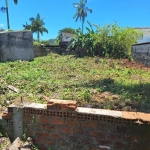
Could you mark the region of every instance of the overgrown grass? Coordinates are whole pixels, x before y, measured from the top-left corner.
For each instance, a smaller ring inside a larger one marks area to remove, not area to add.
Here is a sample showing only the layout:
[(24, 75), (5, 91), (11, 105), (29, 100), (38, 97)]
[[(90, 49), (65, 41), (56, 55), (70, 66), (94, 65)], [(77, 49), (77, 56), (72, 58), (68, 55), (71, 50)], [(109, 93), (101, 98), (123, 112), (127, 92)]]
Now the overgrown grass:
[[(46, 103), (42, 96), (45, 95), (51, 98), (77, 100), (79, 106), (83, 106), (100, 108), (120, 110), (132, 110), (139, 111), (150, 112), (150, 71), (142, 69), (143, 68), (132, 69), (128, 67), (123, 67), (123, 60), (119, 60), (107, 59), (103, 58), (96, 62), (97, 58), (86, 57), (84, 58), (77, 58), (71, 55), (67, 56), (62, 56), (55, 54), (50, 54), (49, 56), (36, 58), (33, 62), (21, 61), (10, 62), (4, 63), (0, 63), (0, 104), (5, 105), (5, 100), (10, 100), (8, 101), (13, 102), (12, 100), (18, 97), (26, 97), (34, 102)], [(7, 88), (8, 85), (12, 85), (20, 90), (19, 94), (11, 91)]]

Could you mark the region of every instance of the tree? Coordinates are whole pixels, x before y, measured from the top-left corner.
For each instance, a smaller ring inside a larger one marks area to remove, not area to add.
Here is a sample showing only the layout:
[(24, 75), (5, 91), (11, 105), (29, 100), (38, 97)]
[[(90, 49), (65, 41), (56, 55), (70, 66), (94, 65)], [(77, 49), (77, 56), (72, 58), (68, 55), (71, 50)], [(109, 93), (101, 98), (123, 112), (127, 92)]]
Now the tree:
[(75, 19), (76, 23), (80, 17), (80, 21), (82, 21), (82, 34), (83, 32), (83, 28), (85, 20), (85, 19), (87, 16), (87, 12), (88, 10), (91, 14), (92, 13), (92, 9), (89, 8), (85, 6), (87, 2), (87, 0), (80, 0), (80, 3), (73, 3), (74, 7), (78, 9), (77, 10), (74, 16), (72, 17)]
[(0, 28), (0, 32), (6, 31), (2, 28)]
[[(0, 9), (2, 12), (6, 12), (7, 20), (7, 26), (9, 31), (10, 29), (9, 17), (8, 6), (8, 0), (5, 0), (6, 7), (1, 7)], [(14, 3), (17, 4), (18, 2), (18, 0), (14, 0)]]
[(31, 24), (28, 24), (27, 21), (25, 25), (23, 25), (23, 26), (25, 30), (30, 30), (34, 33), (37, 33), (37, 39), (39, 43), (40, 37), (40, 32), (42, 36), (44, 31), (45, 32), (48, 33), (48, 30), (44, 27), (45, 23), (43, 22), (44, 18), (41, 19), (39, 13), (38, 13), (36, 17), (36, 18), (31, 17), (29, 20), (31, 21)]

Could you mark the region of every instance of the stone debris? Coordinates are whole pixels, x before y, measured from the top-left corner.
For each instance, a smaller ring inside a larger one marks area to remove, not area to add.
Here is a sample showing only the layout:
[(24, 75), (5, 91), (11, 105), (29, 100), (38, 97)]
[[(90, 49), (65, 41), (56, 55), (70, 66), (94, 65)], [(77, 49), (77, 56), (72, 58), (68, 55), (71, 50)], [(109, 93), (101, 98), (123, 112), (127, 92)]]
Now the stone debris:
[[(2, 146), (2, 150), (33, 150), (34, 148), (32, 140), (32, 138), (28, 137), (26, 142), (21, 141), (19, 137), (17, 138), (16, 138), (14, 142), (13, 142), (11, 145), (9, 141), (9, 143), (7, 142), (8, 143), (5, 147), (5, 144), (3, 148)], [(2, 144), (5, 142), (0, 143)]]
[(18, 89), (15, 87), (11, 85), (9, 85), (8, 88), (17, 93), (19, 93), (19, 89)]

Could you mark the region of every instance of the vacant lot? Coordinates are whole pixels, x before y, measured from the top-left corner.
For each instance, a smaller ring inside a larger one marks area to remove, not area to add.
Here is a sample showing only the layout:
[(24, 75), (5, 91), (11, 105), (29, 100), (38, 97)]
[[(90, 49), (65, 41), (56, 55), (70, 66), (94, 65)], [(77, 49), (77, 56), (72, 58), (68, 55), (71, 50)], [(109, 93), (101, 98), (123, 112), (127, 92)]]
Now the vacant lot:
[[(0, 63), (0, 105), (7, 105), (7, 103), (13, 103), (15, 98), (22, 97), (26, 97), (22, 99), (24, 101), (28, 99), (34, 102), (46, 103), (46, 102), (42, 95), (45, 95), (51, 98), (60, 99), (69, 99), (78, 101), (78, 106), (82, 106), (99, 108), (119, 110), (135, 111), (139, 111), (150, 112), (150, 68), (145, 67), (134, 62), (135, 61), (122, 60), (118, 60), (102, 58), (98, 59), (99, 58), (84, 57), (86, 58), (77, 58), (71, 55), (67, 56), (62, 56), (55, 54), (50, 54), (49, 56), (36, 58), (33, 62), (20, 61), (4, 63)], [(8, 88), (8, 85), (11, 85), (19, 89), (19, 93), (16, 93)]]

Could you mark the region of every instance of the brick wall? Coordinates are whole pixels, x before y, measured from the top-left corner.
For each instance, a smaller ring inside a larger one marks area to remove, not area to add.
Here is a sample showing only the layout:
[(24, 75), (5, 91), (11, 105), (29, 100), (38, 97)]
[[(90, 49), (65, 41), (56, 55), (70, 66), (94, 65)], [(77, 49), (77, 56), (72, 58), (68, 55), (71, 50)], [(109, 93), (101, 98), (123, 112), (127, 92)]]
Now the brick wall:
[(22, 109), (22, 118), (23, 130), (24, 136), (28, 136), (32, 137), (35, 145), (41, 150), (47, 150), (51, 147), (51, 150), (150, 150), (150, 114), (148, 114), (137, 112), (126, 112), (116, 111), (97, 109), (88, 108), (76, 107), (76, 102), (72, 101), (53, 100), (49, 100), (47, 104), (37, 104), (35, 103), (27, 105), (18, 106), (12, 105), (8, 107), (8, 113), (3, 113), (2, 117), (9, 123), (4, 127), (9, 130), (11, 126), (14, 130), (9, 132), (9, 136), (14, 137), (14, 133), (17, 127), (13, 128), (14, 124), (13, 125), (14, 117), (14, 111), (18, 107)]

